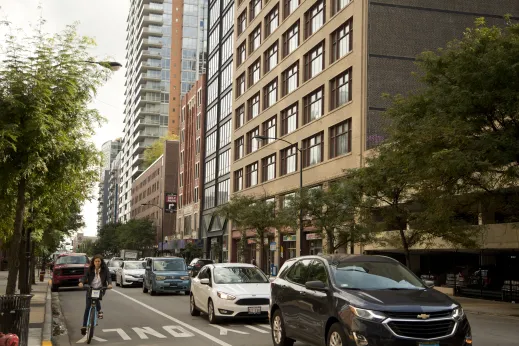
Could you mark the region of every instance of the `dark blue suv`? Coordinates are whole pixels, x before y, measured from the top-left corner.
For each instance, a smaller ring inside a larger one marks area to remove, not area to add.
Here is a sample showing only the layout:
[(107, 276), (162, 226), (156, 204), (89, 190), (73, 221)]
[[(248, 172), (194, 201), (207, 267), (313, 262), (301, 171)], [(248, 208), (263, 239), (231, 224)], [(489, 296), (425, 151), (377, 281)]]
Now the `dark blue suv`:
[(472, 344), (471, 328), (460, 305), (446, 295), (428, 286), (398, 261), (384, 256), (352, 255), (336, 255), (325, 256), (306, 256), (288, 260), (282, 267), (278, 276), (271, 284), (270, 319), (273, 341), (276, 346), (292, 346), (295, 341), (302, 341), (315, 345), (338, 346), (394, 346), (463, 346)]

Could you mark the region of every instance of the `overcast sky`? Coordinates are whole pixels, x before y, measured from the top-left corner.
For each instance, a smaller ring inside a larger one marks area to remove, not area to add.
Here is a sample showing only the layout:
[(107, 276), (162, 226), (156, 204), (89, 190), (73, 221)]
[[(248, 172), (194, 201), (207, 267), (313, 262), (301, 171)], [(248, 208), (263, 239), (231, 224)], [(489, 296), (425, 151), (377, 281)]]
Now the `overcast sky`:
[[(98, 46), (91, 52), (101, 60), (109, 57), (125, 66), (125, 37), (126, 19), (129, 7), (129, 0), (0, 0), (0, 20), (7, 20), (17, 27), (23, 28), (26, 32), (30, 32), (30, 24), (36, 23), (40, 14), (38, 6), (41, 2), (43, 18), (47, 21), (45, 32), (53, 33), (62, 31), (66, 25), (79, 21), (78, 34), (95, 38)], [(124, 78), (125, 68), (120, 68), (99, 92), (95, 101), (91, 106), (98, 109), (108, 121), (97, 132), (93, 139), (99, 150), (104, 142), (121, 136), (123, 127)], [(97, 200), (94, 199), (83, 206), (83, 214), (86, 224), (85, 235), (97, 235)], [(97, 196), (97, 186), (94, 194)], [(2, 35), (0, 40), (4, 40)]]

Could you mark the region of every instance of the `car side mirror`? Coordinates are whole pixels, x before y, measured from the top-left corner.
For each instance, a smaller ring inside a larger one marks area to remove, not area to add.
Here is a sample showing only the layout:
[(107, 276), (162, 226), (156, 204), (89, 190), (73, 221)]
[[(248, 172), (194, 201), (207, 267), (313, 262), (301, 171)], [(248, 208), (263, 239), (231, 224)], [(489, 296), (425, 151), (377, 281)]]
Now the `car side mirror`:
[(200, 282), (201, 284), (205, 285), (209, 285), (210, 283), (209, 279), (207, 278), (203, 278), (205, 279), (201, 279)]
[(309, 281), (305, 283), (305, 288), (310, 290), (321, 291), (328, 291), (328, 289), (325, 284), (321, 281)]

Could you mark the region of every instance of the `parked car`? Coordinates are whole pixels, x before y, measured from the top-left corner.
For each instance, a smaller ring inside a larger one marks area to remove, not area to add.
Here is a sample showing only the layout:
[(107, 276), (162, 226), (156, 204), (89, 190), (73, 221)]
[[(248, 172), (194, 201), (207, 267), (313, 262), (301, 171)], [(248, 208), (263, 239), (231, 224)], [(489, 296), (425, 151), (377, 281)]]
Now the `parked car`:
[(120, 258), (113, 258), (111, 259), (110, 259), (107, 265), (110, 272), (111, 277), (112, 281), (116, 281), (116, 273), (117, 271), (121, 266), (123, 262), (124, 261)]
[(270, 315), (273, 344), (277, 346), (293, 345), (294, 341), (301, 341), (315, 345), (357, 345), (439, 346), (463, 346), (472, 344), (471, 328), (460, 304), (442, 293), (426, 285), (415, 275), (396, 260), (383, 256), (353, 255), (306, 256), (288, 260), (281, 269), (279, 274), (271, 285)]
[(208, 314), (210, 323), (214, 324), (219, 322), (223, 318), (239, 317), (268, 318), (268, 314), (270, 291), (270, 283), (266, 275), (255, 266), (251, 264), (235, 263), (222, 263), (220, 264), (211, 264), (204, 266), (196, 278), (192, 278), (192, 283), (190, 299), (190, 312), (192, 316), (198, 316), (202, 312)]
[(196, 277), (200, 271), (205, 265), (214, 263), (214, 261), (210, 259), (206, 259), (194, 258), (190, 263), (188, 268), (190, 276), (192, 277)]
[(62, 254), (58, 256), (54, 264), (52, 274), (52, 283), (51, 290), (54, 292), (58, 291), (60, 287), (73, 287), (78, 285), (80, 280), (84, 275), (89, 266), (89, 259), (85, 253), (68, 253), (66, 254)]
[(189, 294), (191, 287), (191, 283), (184, 258), (174, 257), (165, 257), (163, 258), (149, 258), (146, 262), (146, 266), (143, 283), (143, 294), (148, 292), (152, 295), (158, 293), (164, 293), (183, 292), (187, 295)]
[(138, 285), (142, 285), (145, 269), (146, 262), (142, 261), (124, 261), (121, 265), (116, 271), (116, 285), (120, 285), (123, 289), (125, 286)]

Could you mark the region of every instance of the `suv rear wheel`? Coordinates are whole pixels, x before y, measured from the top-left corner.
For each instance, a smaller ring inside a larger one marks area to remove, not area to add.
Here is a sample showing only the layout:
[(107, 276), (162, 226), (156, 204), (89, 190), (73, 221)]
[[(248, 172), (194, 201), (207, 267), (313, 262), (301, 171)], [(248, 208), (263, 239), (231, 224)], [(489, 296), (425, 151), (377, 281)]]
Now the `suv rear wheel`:
[(272, 337), (273, 342), (275, 346), (291, 346), (294, 344), (295, 340), (286, 337), (283, 318), (282, 317), (281, 310), (277, 309), (274, 313), (272, 319), (271, 325)]

